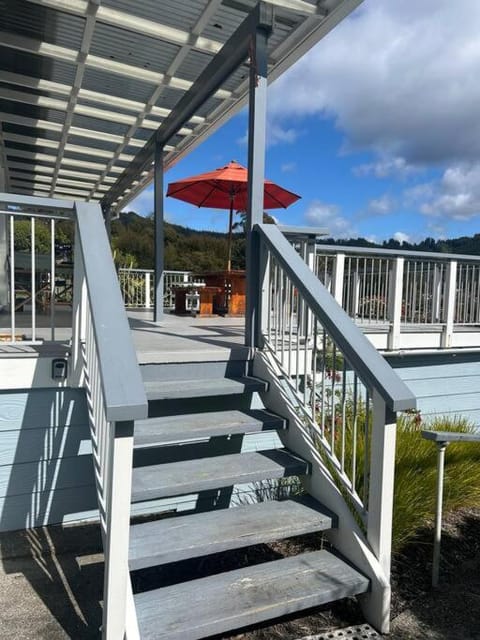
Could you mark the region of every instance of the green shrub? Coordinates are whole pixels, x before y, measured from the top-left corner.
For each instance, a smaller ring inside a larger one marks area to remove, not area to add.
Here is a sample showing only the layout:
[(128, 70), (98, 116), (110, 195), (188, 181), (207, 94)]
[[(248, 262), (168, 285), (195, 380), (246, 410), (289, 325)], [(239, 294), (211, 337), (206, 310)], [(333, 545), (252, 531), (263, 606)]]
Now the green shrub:
[[(433, 520), (435, 510), (437, 469), (437, 448), (433, 442), (422, 438), (420, 430), (450, 431), (464, 433), (475, 432), (475, 427), (464, 418), (439, 417), (423, 424), (419, 413), (403, 414), (398, 418), (396, 448), (393, 527), (393, 550), (397, 551), (408, 541), (415, 537), (419, 529)], [(480, 443), (464, 442), (448, 444), (446, 453), (443, 510), (447, 513), (463, 507), (480, 506)], [(365, 404), (359, 403), (357, 407), (357, 447), (355, 487), (360, 498), (365, 502), (364, 487), (364, 462), (365, 440), (364, 434), (366, 414)], [(345, 467), (347, 471), (352, 468), (353, 442), (353, 416), (352, 403), (349, 399), (346, 406), (345, 417), (346, 422)], [(331, 408), (331, 398), (326, 397), (325, 435), (330, 439), (331, 419), (329, 415)], [(348, 493), (340, 486), (345, 499), (349, 502)], [(327, 466), (333, 471), (333, 465), (324, 457)], [(323, 448), (318, 445), (320, 453)]]

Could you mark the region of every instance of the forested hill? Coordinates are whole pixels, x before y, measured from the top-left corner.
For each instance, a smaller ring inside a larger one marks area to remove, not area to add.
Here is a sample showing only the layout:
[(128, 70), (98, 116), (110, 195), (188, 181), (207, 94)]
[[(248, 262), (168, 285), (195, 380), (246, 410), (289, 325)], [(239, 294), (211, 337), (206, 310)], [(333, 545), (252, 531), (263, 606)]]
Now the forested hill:
[[(165, 240), (165, 268), (175, 270), (219, 270), (226, 268), (227, 258), (227, 234), (210, 231), (199, 231), (178, 225), (165, 222), (164, 232)], [(153, 268), (154, 262), (154, 225), (152, 216), (143, 217), (131, 211), (127, 213), (121, 213), (119, 218), (112, 223), (112, 243), (114, 250), (116, 263), (120, 266), (130, 266), (140, 268)], [(234, 233), (232, 247), (232, 268), (237, 269), (244, 268), (244, 260), (245, 244), (242, 234)]]
[[(200, 271), (222, 269), (226, 267), (227, 241), (227, 234), (208, 231), (199, 231), (165, 222), (165, 269)], [(142, 268), (153, 268), (154, 260), (153, 221), (152, 217), (141, 217), (133, 211), (120, 214), (120, 218), (112, 222), (112, 242), (115, 252), (115, 258), (118, 265)], [(480, 233), (473, 236), (442, 240), (426, 239), (418, 243), (401, 243), (392, 239), (376, 245), (362, 238), (344, 240), (322, 239), (322, 243), (355, 246), (373, 247), (447, 253), (457, 253), (475, 255), (480, 255)], [(244, 268), (245, 260), (244, 256), (245, 246), (243, 234), (234, 232), (232, 255), (232, 265), (234, 269)]]
[(347, 239), (349, 240), (341, 239), (337, 240), (330, 238), (328, 239), (322, 238), (320, 242), (322, 244), (378, 248), (397, 249), (417, 251), (424, 251), (440, 253), (451, 253), (473, 255), (480, 255), (480, 234), (476, 234), (471, 237), (465, 236), (457, 238), (451, 239), (436, 240), (432, 238), (427, 238), (418, 243), (400, 242), (394, 239), (390, 239), (380, 244), (370, 242), (363, 238)]

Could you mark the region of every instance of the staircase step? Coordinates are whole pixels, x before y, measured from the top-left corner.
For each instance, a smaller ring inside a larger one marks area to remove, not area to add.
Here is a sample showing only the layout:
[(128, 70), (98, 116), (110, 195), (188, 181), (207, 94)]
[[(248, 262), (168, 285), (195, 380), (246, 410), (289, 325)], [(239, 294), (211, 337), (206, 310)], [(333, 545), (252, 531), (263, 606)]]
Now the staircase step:
[(138, 502), (145, 500), (182, 495), (239, 484), (308, 473), (309, 467), (307, 462), (285, 450), (268, 450), (270, 451), (242, 453), (169, 463), (133, 468), (132, 493), (132, 502)]
[(164, 444), (182, 440), (207, 438), (237, 434), (255, 433), (267, 430), (286, 429), (286, 420), (264, 410), (232, 410), (228, 411), (197, 413), (175, 416), (169, 416), (136, 421), (135, 426), (135, 445)]
[(242, 376), (233, 378), (218, 378), (178, 380), (152, 380), (144, 382), (145, 387), (148, 400), (165, 400), (208, 397), (213, 396), (221, 396), (266, 391), (268, 388), (268, 383), (262, 380), (248, 376)]
[(171, 640), (196, 640), (331, 602), (346, 597), (366, 592), (369, 587), (369, 580), (344, 561), (328, 551), (322, 550), (244, 568), (135, 595), (136, 610), (142, 639)]
[(129, 563), (131, 571), (176, 561), (278, 540), (298, 535), (330, 529), (335, 517), (310, 496), (303, 496), (282, 501), (265, 502), (232, 508), (165, 519), (134, 525), (130, 528), (130, 544)]

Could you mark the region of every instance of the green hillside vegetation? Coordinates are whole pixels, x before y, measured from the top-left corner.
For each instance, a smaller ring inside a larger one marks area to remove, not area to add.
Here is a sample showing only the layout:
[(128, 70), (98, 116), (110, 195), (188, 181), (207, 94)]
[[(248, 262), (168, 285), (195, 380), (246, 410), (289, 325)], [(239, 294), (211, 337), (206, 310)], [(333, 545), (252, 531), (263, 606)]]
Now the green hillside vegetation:
[[(165, 240), (165, 269), (170, 270), (180, 270), (203, 271), (224, 269), (227, 261), (227, 234), (208, 231), (199, 231), (165, 222), (164, 234)], [(112, 244), (116, 263), (121, 266), (151, 269), (154, 264), (154, 222), (152, 216), (142, 217), (134, 212), (121, 213), (119, 219), (112, 222)], [(245, 242), (242, 233), (234, 233), (232, 248), (232, 268), (237, 269), (243, 269), (245, 265)]]
[[(227, 234), (210, 231), (200, 231), (165, 222), (165, 268), (169, 270), (181, 270), (202, 271), (224, 269), (227, 261)], [(148, 269), (152, 269), (154, 265), (154, 224), (152, 215), (145, 217), (131, 211), (120, 214), (119, 218), (112, 222), (112, 248), (117, 266)], [(321, 244), (326, 244), (446, 253), (480, 255), (480, 233), (473, 236), (442, 240), (428, 238), (418, 243), (400, 243), (392, 238), (377, 245), (362, 238), (334, 240), (330, 238), (321, 240)], [(245, 242), (243, 230), (244, 217), (240, 216), (233, 235), (232, 254), (232, 269), (241, 269), (245, 268)], [(15, 223), (15, 247), (17, 251), (30, 251), (31, 237), (30, 220), (18, 219)], [(36, 252), (48, 254), (50, 250), (50, 225), (37, 219), (36, 228)], [(68, 221), (58, 221), (56, 225), (56, 244), (66, 246), (73, 244), (73, 224)], [(267, 213), (263, 220), (273, 222)]]

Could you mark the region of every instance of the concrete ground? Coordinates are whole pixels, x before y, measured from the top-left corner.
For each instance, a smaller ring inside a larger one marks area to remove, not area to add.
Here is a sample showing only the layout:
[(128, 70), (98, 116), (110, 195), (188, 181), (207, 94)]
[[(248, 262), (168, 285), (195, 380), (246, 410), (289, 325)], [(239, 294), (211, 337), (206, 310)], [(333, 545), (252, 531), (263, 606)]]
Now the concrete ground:
[(101, 605), (103, 582), (103, 555), (101, 551), (101, 540), (99, 527), (95, 525), (78, 525), (69, 527), (53, 526), (46, 528), (0, 534), (0, 638), (16, 640), (58, 640), (71, 639), (78, 640), (99, 638), (102, 612)]

